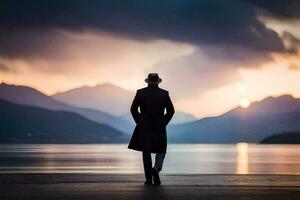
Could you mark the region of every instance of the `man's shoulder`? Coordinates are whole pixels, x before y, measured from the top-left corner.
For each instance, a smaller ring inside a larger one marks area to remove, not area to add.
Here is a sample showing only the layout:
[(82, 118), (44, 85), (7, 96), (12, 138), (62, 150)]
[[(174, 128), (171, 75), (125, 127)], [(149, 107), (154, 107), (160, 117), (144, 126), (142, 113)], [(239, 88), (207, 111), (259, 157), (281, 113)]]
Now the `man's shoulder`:
[(160, 88), (159, 89), (161, 92), (162, 93), (166, 95), (170, 94), (169, 93), (167, 90)]
[(137, 90), (137, 93), (140, 93), (146, 90), (148, 88), (146, 87), (142, 88), (141, 88)]
[[(141, 88), (137, 90), (137, 93), (141, 93), (140, 94), (148, 91), (149, 89), (149, 87), (143, 87), (145, 88)], [(158, 91), (162, 93), (163, 94), (169, 95), (168, 94), (170, 93), (166, 90), (158, 87), (156, 91)]]

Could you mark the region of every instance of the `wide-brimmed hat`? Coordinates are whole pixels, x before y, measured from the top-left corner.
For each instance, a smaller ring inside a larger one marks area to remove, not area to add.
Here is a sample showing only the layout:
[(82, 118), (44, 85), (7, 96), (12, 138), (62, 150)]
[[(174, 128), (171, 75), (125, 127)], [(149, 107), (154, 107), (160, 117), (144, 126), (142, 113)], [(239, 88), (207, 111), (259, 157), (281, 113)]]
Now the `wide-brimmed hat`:
[(145, 80), (146, 83), (156, 83), (157, 84), (162, 82), (162, 80), (157, 73), (149, 73), (147, 78)]

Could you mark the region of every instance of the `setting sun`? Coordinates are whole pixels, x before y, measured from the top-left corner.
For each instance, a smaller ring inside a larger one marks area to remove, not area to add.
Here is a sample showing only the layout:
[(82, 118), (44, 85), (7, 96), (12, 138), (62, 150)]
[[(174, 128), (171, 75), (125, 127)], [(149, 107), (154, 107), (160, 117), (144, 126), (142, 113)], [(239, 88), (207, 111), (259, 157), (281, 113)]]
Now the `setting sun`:
[(245, 98), (246, 99), (241, 99), (240, 104), (240, 105), (242, 108), (246, 108), (249, 107), (250, 103), (251, 103), (250, 100)]

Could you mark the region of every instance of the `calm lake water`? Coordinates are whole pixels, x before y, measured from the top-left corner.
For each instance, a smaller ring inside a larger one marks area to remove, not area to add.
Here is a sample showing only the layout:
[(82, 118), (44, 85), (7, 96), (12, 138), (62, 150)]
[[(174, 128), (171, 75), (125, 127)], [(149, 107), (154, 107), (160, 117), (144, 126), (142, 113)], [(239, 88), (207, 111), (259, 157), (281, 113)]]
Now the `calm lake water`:
[[(261, 145), (242, 143), (234, 145), (198, 144), (170, 144), (168, 147), (168, 153), (165, 160), (164, 169), (164, 173), (198, 173), (221, 174), (300, 174), (300, 145)], [(127, 149), (127, 145), (120, 144), (74, 145), (64, 145), (42, 144), (40, 145), (0, 145), (0, 173), (15, 172), (23, 173), (30, 172), (46, 173), (50, 172), (55, 173), (70, 173), (74, 172), (87, 173), (143, 173), (141, 153)]]

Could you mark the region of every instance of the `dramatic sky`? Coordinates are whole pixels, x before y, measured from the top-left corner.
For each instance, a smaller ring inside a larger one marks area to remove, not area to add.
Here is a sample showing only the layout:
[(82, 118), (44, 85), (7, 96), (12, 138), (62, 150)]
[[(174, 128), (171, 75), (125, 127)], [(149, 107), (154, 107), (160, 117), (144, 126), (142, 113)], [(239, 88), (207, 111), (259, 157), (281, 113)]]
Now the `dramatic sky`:
[(200, 117), (219, 114), (248, 101), (257, 101), (271, 95), (276, 96), (288, 93), (300, 98), (300, 1), (296, 0), (183, 0), (70, 0), (29, 0), (25, 1), (1, 0), (0, 5), (0, 81), (15, 84), (32, 86), (48, 94), (66, 90), (84, 85), (92, 86), (100, 83), (109, 82), (133, 91), (144, 86), (144, 78), (150, 72), (158, 72), (163, 80), (162, 87), (167, 88), (175, 102), (176, 110), (188, 112)]

